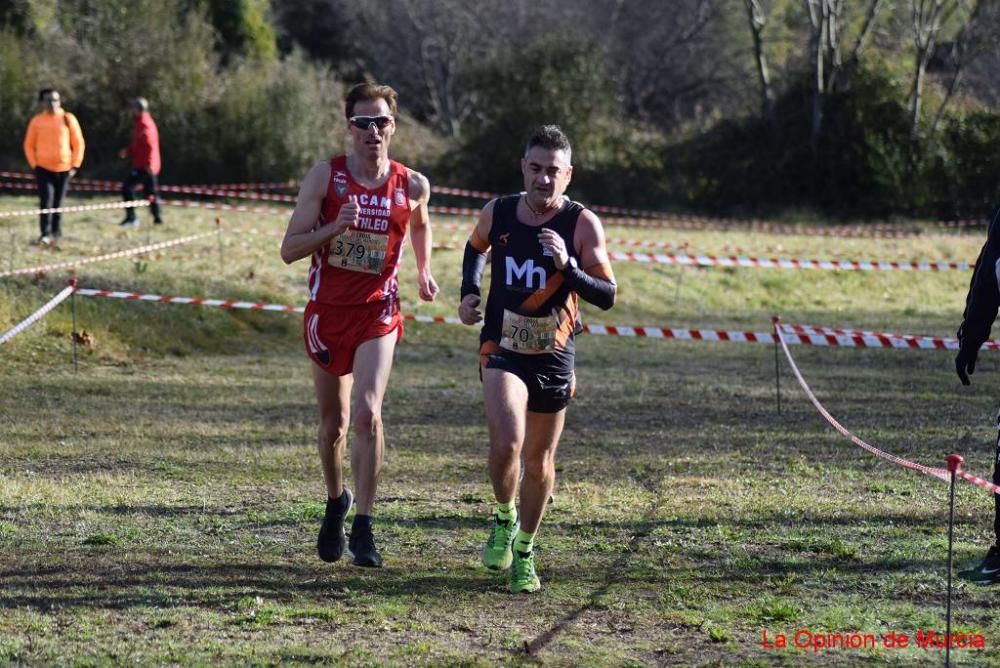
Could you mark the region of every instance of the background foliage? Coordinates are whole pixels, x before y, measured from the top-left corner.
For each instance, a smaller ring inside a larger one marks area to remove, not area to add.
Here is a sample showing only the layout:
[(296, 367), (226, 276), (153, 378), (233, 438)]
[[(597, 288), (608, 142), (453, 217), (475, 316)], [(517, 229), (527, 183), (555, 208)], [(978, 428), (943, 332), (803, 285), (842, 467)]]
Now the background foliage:
[[(845, 6), (834, 0), (584, 0), (568, 5), (554, 0), (514, 0), (497, 6), (465, 0), (354, 2), (347, 0), (84, 0), (0, 0), (0, 162), (4, 168), (23, 168), (20, 145), (39, 87), (56, 85), (83, 125), (89, 145), (86, 176), (119, 176), (125, 167), (114, 156), (129, 137), (125, 100), (138, 94), (149, 98), (162, 135), (165, 182), (281, 180), (299, 177), (312, 162), (344, 148), (341, 103), (344, 86), (365, 77), (388, 82), (400, 91), (404, 132), (397, 134), (396, 156), (429, 174), (434, 182), (498, 191), (520, 187), (516, 161), (526, 134), (539, 122), (561, 123), (574, 141), (576, 170), (573, 196), (602, 203), (746, 215), (808, 210), (828, 215), (869, 217), (979, 215), (1000, 196), (996, 151), (1000, 136), (998, 115), (1000, 51), (993, 28), (1000, 22), (1000, 4), (989, 0), (949, 0), (924, 52), (917, 47), (913, 1)], [(818, 31), (813, 16), (834, 10), (835, 37)], [(757, 7), (759, 49), (755, 47), (751, 7)], [(867, 31), (867, 8), (880, 7)], [(922, 75), (916, 107), (913, 103), (917, 71)]]

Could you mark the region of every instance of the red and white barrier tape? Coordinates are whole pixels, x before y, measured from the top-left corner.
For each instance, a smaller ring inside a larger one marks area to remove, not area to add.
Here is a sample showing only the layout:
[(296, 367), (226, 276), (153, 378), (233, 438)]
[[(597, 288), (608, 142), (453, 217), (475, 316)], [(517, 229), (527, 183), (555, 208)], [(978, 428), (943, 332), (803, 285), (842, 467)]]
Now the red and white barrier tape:
[(432, 193), (467, 197), (488, 200), (494, 199), (500, 196), (498, 194), (475, 190), (445, 186), (431, 186)]
[[(801, 387), (820, 414), (839, 432), (860, 447), (885, 460), (932, 476), (946, 482), (950, 482), (950, 472), (949, 468), (930, 467), (907, 460), (883, 451), (870, 445), (853, 434), (834, 419), (818, 400), (805, 381), (794, 360), (786, 344), (782, 330), (787, 327), (775, 322), (775, 334)], [(964, 470), (961, 465), (962, 458), (953, 455), (948, 458), (950, 467), (953, 465), (952, 458), (957, 459), (954, 469), (956, 475), (986, 491), (996, 494), (1000, 494), (1000, 486)], [(994, 350), (1000, 342), (990, 341)]]
[(268, 190), (297, 189), (300, 185), (299, 181), (293, 179), (281, 182), (247, 183), (211, 184), (199, 184), (189, 185), (185, 187), (204, 189), (207, 190), (255, 190), (253, 189)]
[(966, 262), (935, 261), (919, 262), (826, 260), (762, 258), (739, 256), (721, 257), (706, 255), (668, 254), (651, 254), (613, 251), (609, 253), (609, 257), (614, 260), (671, 265), (798, 269), (849, 270), (864, 271), (934, 271), (967, 270), (972, 267)]
[[(292, 213), (292, 208), (283, 208), (251, 207), (239, 205), (220, 204), (211, 202), (204, 202), (188, 200), (164, 200), (160, 203), (167, 205), (194, 208), (200, 208), (270, 214), (288, 216)], [(444, 207), (430, 206), (429, 211), (436, 214), (457, 215), (479, 215), (477, 210), (454, 207)]]
[(721, 222), (715, 219), (702, 219), (686, 216), (680, 216), (673, 218), (642, 219), (632, 218), (607, 218), (603, 220), (605, 225), (613, 226), (700, 231), (738, 232), (749, 233), (848, 238), (891, 238), (895, 239), (914, 238), (953, 238), (955, 234), (899, 230), (886, 230), (872, 229), (866, 226), (847, 226), (827, 227), (772, 224), (771, 223)]
[[(588, 204), (589, 208), (598, 213), (620, 217), (606, 219), (606, 223), (659, 227), (696, 226), (683, 229), (707, 229), (700, 226), (715, 226), (745, 228), (755, 231), (790, 234), (820, 234), (824, 236), (912, 236), (920, 234), (906, 229), (911, 226), (905, 223), (869, 223), (860, 228), (845, 227), (825, 228), (823, 232), (814, 231), (824, 228), (811, 228), (806, 232), (794, 225), (777, 225), (755, 220), (709, 217), (595, 204)], [(280, 182), (178, 185), (160, 185), (161, 191), (281, 201), (294, 201), (294, 197), (256, 193), (239, 193), (234, 191), (293, 189), (299, 186), (298, 180)], [(454, 195), (486, 200), (502, 196), (496, 193), (446, 186), (432, 186), (432, 192), (445, 195)], [(956, 228), (971, 227), (985, 227), (989, 221), (984, 218), (934, 221), (933, 226)], [(74, 187), (83, 186), (120, 190), (123, 182), (82, 178), (73, 179)], [(30, 173), (0, 171), (0, 178), (32, 180), (36, 177)], [(0, 184), (0, 187), (21, 187), (13, 184)], [(478, 209), (468, 209), (476, 213), (470, 215), (478, 215)]]
[(135, 200), (133, 201), (96, 204), (52, 208), (10, 211), (0, 211), (0, 218), (23, 216), (46, 214), (116, 209), (131, 208), (149, 206), (149, 202), (145, 200)]
[[(939, 339), (907, 335), (864, 334), (850, 330), (840, 330), (841, 334), (812, 334), (795, 331), (796, 326), (780, 325), (784, 330), (784, 339), (790, 344), (821, 346), (862, 347), (922, 349), (957, 349), (957, 341), (953, 339)], [(767, 344), (775, 342), (773, 334), (769, 332), (758, 332), (707, 330), (650, 326), (632, 326), (593, 324), (584, 323), (582, 331), (599, 336), (637, 337), (696, 341), (739, 342)], [(82, 295), (164, 303), (177, 303), (284, 312), (301, 312), (304, 307), (220, 299), (195, 298), (84, 289), (80, 288), (77, 292)], [(420, 322), (460, 324), (459, 319), (436, 316), (407, 316), (407, 318)], [(982, 347), (987, 350), (1000, 350), (1000, 341), (989, 341)], [(804, 332), (810, 328), (797, 325)]]
[[(213, 184), (198, 184), (181, 186), (184, 187), (207, 190), (251, 190), (255, 189), (268, 190), (297, 188), (299, 183), (295, 180), (281, 182), (247, 183)], [(74, 185), (82, 185), (120, 190), (123, 185), (123, 181), (94, 179), (78, 177), (71, 180)], [(35, 181), (36, 176), (32, 173), (0, 171), (0, 178), (9, 178)]]
[(126, 250), (109, 253), (88, 258), (32, 267), (4, 271), (0, 271), (0, 278), (18, 275), (31, 274), (38, 274), (59, 269), (75, 267), (119, 258), (123, 258), (177, 246), (210, 236), (215, 236), (217, 232), (210, 232), (180, 238), (169, 241), (146, 245)]
[(69, 285), (56, 295), (48, 302), (21, 322), (0, 336), (0, 346), (15, 337), (43, 317), (73, 293), (74, 289), (73, 285)]
[[(803, 325), (792, 325), (780, 324), (785, 333), (798, 336), (801, 343), (818, 346), (880, 347), (946, 350), (959, 350), (959, 343), (957, 339), (901, 334), (891, 334), (868, 331), (818, 327)], [(1000, 341), (991, 340), (984, 342), (982, 350), (1000, 350)]]
[[(70, 190), (74, 191), (89, 192), (96, 192), (105, 193), (114, 191), (119, 192), (120, 188), (114, 189), (86, 184), (80, 184), (75, 181), (71, 181), (71, 185)], [(0, 188), (37, 191), (37, 184), (25, 182), (24, 183), (14, 182), (0, 182)]]
[(231, 309), (245, 309), (282, 312), (304, 312), (304, 307), (235, 300), (226, 300), (197, 297), (180, 297), (165, 295), (131, 293), (127, 292), (78, 288), (77, 292), (80, 296), (95, 297), (101, 297), (139, 301), (146, 301), (162, 303), (171, 303), (210, 306)]
[(840, 433), (855, 444), (880, 458), (903, 467), (921, 472), (947, 482), (951, 479), (950, 472), (944, 468), (925, 466), (902, 458), (874, 447), (853, 434), (837, 421), (818, 400), (812, 391), (799, 370), (789, 350), (780, 327), (775, 323), (774, 333), (801, 387), (813, 405), (824, 419)]
[(956, 475), (975, 485), (984, 490), (996, 494), (1000, 494), (1000, 486), (997, 485), (985, 479), (970, 473), (959, 467), (956, 471)]
[(185, 208), (200, 208), (212, 210), (234, 211), (248, 213), (259, 213), (272, 215), (289, 216), (292, 210), (289, 208), (281, 208), (235, 205), (187, 200), (162, 200), (161, 204), (171, 206)]
[(689, 246), (689, 242), (685, 241), (680, 244), (668, 241), (644, 240), (637, 240), (617, 238), (610, 238), (605, 241), (610, 245), (624, 245), (647, 248), (672, 249), (685, 249)]
[(244, 199), (290, 203), (296, 203), (297, 197), (293, 195), (266, 193), (258, 193), (245, 191), (229, 190), (218, 190), (192, 186), (179, 186), (163, 185), (158, 188), (162, 192), (184, 194), (193, 194), (217, 197), (239, 198)]

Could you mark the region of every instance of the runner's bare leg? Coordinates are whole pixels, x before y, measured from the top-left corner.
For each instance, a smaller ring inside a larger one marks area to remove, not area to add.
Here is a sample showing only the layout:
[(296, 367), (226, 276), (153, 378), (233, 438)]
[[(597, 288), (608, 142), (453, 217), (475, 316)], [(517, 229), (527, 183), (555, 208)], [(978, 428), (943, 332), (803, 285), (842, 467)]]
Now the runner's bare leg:
[(497, 502), (507, 503), (514, 499), (520, 474), (520, 455), (525, 436), (528, 390), (523, 381), (511, 373), (497, 369), (483, 368), (483, 390), (490, 437), (489, 472)]
[(339, 377), (326, 372), (314, 364), (311, 364), (315, 390), (320, 414), (320, 421), (318, 443), (321, 465), (328, 495), (332, 499), (339, 498), (343, 491), (343, 456), (346, 445), (350, 414), (350, 398), (353, 381), (350, 374)]
[(366, 341), (357, 348), (354, 363), (354, 382), (356, 389), (353, 411), (353, 434), (351, 452), (351, 461), (356, 495), (357, 513), (361, 515), (371, 515), (384, 457), (384, 434), (381, 410), (390, 374), (398, 332), (394, 331), (382, 337)]

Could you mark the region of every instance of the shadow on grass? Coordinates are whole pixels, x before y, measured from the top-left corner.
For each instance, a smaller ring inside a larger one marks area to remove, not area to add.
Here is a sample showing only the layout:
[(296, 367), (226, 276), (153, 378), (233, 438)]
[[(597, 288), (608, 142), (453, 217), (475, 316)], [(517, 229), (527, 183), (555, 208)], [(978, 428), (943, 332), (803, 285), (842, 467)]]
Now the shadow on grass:
[(494, 575), (469, 569), (466, 574), (446, 573), (431, 575), (415, 574), (404, 567), (362, 571), (346, 562), (339, 564), (296, 565), (233, 563), (209, 566), (134, 562), (128, 565), (83, 563), (35, 567), (4, 570), (0, 575), (5, 584), (0, 596), (0, 607), (8, 609), (22, 607), (45, 611), (66, 607), (83, 607), (97, 609), (167, 608), (195, 606), (223, 611), (236, 611), (238, 603), (245, 595), (260, 596), (269, 602), (288, 603), (306, 598), (310, 602), (343, 600), (363, 605), (374, 593), (381, 598), (439, 597), (443, 595), (487, 592), (496, 587)]

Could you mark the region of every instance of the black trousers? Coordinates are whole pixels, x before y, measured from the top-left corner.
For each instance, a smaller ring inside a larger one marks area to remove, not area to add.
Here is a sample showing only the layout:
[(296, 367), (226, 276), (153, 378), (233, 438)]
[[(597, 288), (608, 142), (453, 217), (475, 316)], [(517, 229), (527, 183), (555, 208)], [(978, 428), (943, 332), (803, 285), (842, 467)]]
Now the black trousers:
[[(160, 221), (161, 217), (160, 208), (160, 203), (157, 190), (158, 189), (157, 176), (146, 170), (133, 168), (123, 183), (122, 192), (124, 201), (136, 200), (135, 193), (136, 186), (141, 183), (143, 187), (145, 198), (149, 199), (151, 211), (156, 221)], [(135, 208), (128, 208), (126, 212), (126, 219), (133, 220), (137, 217)]]
[[(35, 172), (38, 189), (40, 209), (60, 208), (68, 188), (69, 180), (69, 171), (61, 172), (53, 172), (37, 166)], [(39, 220), (41, 236), (61, 237), (61, 213), (42, 213)]]
[[(1000, 414), (999, 412), (997, 417), (998, 425), (998, 431), (995, 454), (994, 469), (992, 479), (992, 483), (1000, 485)], [(995, 505), (994, 530), (997, 545), (1000, 545), (1000, 495), (993, 494)]]

